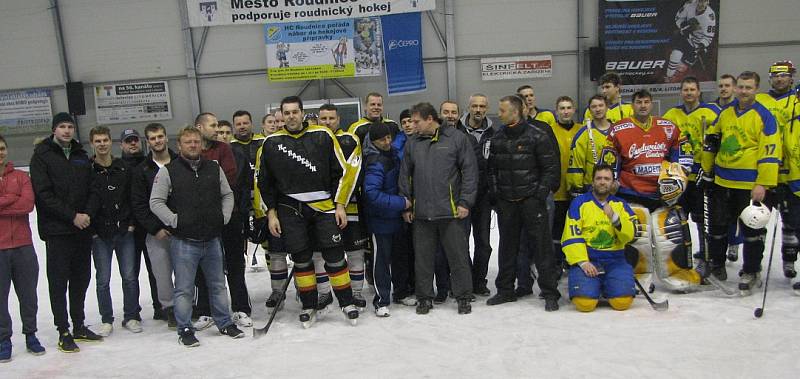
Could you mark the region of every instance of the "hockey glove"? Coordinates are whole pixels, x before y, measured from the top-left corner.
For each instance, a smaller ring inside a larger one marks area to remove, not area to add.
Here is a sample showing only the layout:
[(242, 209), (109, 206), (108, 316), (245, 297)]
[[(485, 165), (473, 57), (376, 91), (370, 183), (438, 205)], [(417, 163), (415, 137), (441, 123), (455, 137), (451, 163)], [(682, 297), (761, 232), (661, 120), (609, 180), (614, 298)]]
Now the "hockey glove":
[(252, 218), (249, 227), (247, 231), (247, 237), (252, 243), (257, 244), (261, 244), (267, 240), (267, 233), (269, 233), (267, 226), (267, 217), (262, 217), (260, 218)]
[(696, 185), (700, 190), (710, 189), (714, 181), (714, 177), (713, 173), (706, 172), (701, 168), (700, 168), (696, 178)]

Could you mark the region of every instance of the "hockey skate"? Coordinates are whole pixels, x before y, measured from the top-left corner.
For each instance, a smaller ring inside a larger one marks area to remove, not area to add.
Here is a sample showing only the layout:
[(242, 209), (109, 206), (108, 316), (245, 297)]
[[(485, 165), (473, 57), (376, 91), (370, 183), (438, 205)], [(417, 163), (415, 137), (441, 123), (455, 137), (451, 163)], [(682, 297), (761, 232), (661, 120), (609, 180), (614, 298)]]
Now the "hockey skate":
[(783, 262), (783, 268), (784, 276), (787, 278), (791, 279), (796, 277), (797, 273), (794, 267), (794, 262)]
[(792, 286), (794, 293), (798, 296), (800, 296), (800, 280), (799, 282), (795, 282)]
[(762, 282), (760, 278), (760, 273), (742, 273), (739, 284), (739, 289), (741, 296), (748, 296), (752, 294), (752, 289), (756, 288), (761, 286)]
[(310, 328), (316, 320), (316, 309), (303, 309), (299, 315), (299, 319), (301, 323), (303, 328), (306, 329)]
[(284, 294), (279, 291), (272, 291), (271, 295), (270, 296), (267, 300), (265, 304), (268, 309), (273, 309), (280, 303), (279, 309), (278, 310), (283, 307), (283, 302), (281, 302), (281, 301), (284, 296)]
[(333, 302), (333, 298), (332, 293), (328, 292), (326, 293), (320, 293), (316, 307), (317, 315), (320, 319), (329, 313), (330, 309), (329, 305), (330, 306)]
[(342, 311), (345, 316), (352, 326), (356, 326), (357, 324), (357, 320), (359, 316), (359, 311), (356, 305), (352, 304), (342, 308)]
[(362, 295), (360, 291), (353, 291), (353, 304), (358, 308), (359, 312), (362, 312), (366, 307), (367, 303), (365, 299)]
[(740, 245), (729, 245), (727, 252), (727, 257), (728, 261), (732, 262), (736, 262), (738, 260), (739, 246)]

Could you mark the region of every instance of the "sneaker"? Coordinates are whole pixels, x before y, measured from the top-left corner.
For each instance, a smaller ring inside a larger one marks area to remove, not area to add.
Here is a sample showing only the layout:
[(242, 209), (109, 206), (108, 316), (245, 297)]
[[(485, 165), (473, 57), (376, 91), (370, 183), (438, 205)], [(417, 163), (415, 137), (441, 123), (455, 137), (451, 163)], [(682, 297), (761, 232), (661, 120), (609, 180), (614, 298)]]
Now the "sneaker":
[(741, 276), (740, 281), (738, 286), (740, 291), (743, 296), (747, 296), (751, 294), (752, 289), (756, 287), (760, 287), (761, 285), (760, 273), (743, 273)]
[(483, 296), (485, 297), (490, 295), (491, 293), (487, 286), (483, 285), (474, 285), (473, 288), (473, 293), (476, 295)]
[(389, 309), (387, 306), (381, 306), (375, 309), (375, 315), (378, 317), (388, 317), (390, 316)]
[(200, 345), (199, 340), (195, 337), (194, 332), (191, 328), (185, 328), (179, 333), (178, 342), (186, 347), (195, 347)]
[(27, 334), (26, 337), (26, 350), (33, 355), (38, 356), (45, 354), (45, 348), (41, 344), (37, 337), (33, 334)]
[(469, 299), (459, 299), (457, 300), (458, 306), (458, 314), (470, 314), (472, 310), (471, 306), (470, 301)]
[(175, 317), (173, 307), (172, 309), (171, 307), (166, 309), (167, 323), (168, 329), (172, 330), (176, 330), (177, 328), (177, 321)]
[(208, 316), (200, 316), (197, 321), (193, 322), (193, 326), (195, 330), (200, 331), (204, 330), (214, 325), (214, 321), (212, 317)]
[(558, 299), (552, 298), (546, 298), (545, 301), (545, 310), (548, 312), (558, 311), (559, 310)]
[(12, 349), (12, 345), (10, 337), (0, 342), (0, 363), (5, 363), (11, 361)]
[(784, 262), (783, 264), (784, 276), (789, 279), (794, 278), (798, 275), (794, 267), (794, 262)]
[(498, 293), (487, 300), (486, 303), (488, 306), (498, 305), (510, 302), (517, 302), (517, 296), (509, 293)]
[(63, 352), (68, 353), (75, 353), (80, 351), (79, 347), (76, 344), (74, 340), (72, 335), (67, 331), (61, 332), (59, 336), (58, 349)]
[(317, 305), (316, 310), (320, 311), (325, 309), (327, 307), (333, 303), (333, 298), (332, 293), (328, 292), (326, 293), (321, 293), (319, 296)]
[(246, 313), (242, 312), (236, 312), (232, 314), (232, 319), (236, 324), (237, 325), (243, 327), (252, 327), (253, 323), (252, 320)]
[(281, 301), (284, 297), (284, 294), (279, 291), (272, 291), (271, 295), (270, 295), (265, 304), (267, 308), (274, 308), (279, 304), (277, 303), (281, 303), (281, 308), (283, 304)]
[(407, 306), (417, 306), (417, 299), (411, 296), (406, 296), (408, 297), (400, 298), (394, 298), (393, 301), (396, 304), (401, 304)]
[(736, 262), (738, 259), (738, 254), (739, 250), (738, 245), (729, 245), (727, 252), (727, 259), (732, 262)]
[(143, 329), (141, 325), (141, 321), (140, 321), (136, 319), (130, 319), (132, 320), (123, 321), (122, 326), (133, 333), (140, 333), (144, 330)]
[(533, 290), (529, 288), (517, 287), (514, 292), (517, 298), (520, 298), (531, 295), (533, 294)]
[(73, 331), (74, 340), (81, 342), (99, 342), (103, 341), (103, 337), (96, 334), (87, 327), (85, 326), (75, 327)]
[(430, 299), (422, 299), (424, 300), (419, 300), (419, 301), (416, 307), (416, 313), (421, 315), (426, 314), (428, 314), (431, 309), (433, 308), (433, 304), (432, 304)]
[[(108, 337), (113, 331), (113, 324), (111, 323), (102, 323), (99, 329), (97, 334), (102, 337)], [(76, 332), (76, 337), (74, 338), (78, 339), (77, 334)]]
[(353, 304), (361, 310), (365, 309), (367, 304), (366, 300), (365, 299), (362, 295), (360, 291), (353, 291)]
[(442, 304), (446, 302), (448, 295), (447, 291), (439, 291), (434, 298), (433, 303), (439, 305), (437, 304)]
[(220, 334), (226, 335), (234, 339), (242, 338), (245, 336), (243, 331), (237, 328), (236, 323), (232, 323), (225, 328), (220, 330)]

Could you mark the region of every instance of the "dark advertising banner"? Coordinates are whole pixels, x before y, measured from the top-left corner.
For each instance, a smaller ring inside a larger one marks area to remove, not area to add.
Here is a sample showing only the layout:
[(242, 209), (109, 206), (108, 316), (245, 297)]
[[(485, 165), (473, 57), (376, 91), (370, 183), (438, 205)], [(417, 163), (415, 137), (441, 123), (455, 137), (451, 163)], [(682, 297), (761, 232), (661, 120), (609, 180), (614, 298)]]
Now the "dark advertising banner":
[(599, 27), (600, 45), (605, 49), (605, 71), (620, 73), (624, 85), (623, 92), (629, 93), (639, 88), (646, 88), (655, 94), (679, 92), (681, 80), (686, 76), (695, 76), (700, 80), (702, 89), (713, 89), (717, 74), (719, 10), (721, 0), (665, 0), (653, 1), (631, 0), (600, 0)]

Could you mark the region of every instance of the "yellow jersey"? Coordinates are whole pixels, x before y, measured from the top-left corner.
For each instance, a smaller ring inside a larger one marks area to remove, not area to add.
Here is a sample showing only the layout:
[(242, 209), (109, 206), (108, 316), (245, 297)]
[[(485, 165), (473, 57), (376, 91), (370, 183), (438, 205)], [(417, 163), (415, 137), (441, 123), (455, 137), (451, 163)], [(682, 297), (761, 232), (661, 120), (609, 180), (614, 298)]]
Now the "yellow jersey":
[[(623, 103), (617, 103), (611, 105), (607, 111), (606, 116), (607, 120), (612, 124), (613, 124), (625, 118), (632, 117), (634, 113), (631, 104)], [(592, 120), (591, 110), (587, 107), (584, 114), (584, 119), (583, 123), (585, 124), (587, 121)]]
[(602, 150), (605, 145), (610, 127), (605, 130), (600, 130), (588, 124), (579, 129), (573, 138), (570, 148), (570, 153), (566, 178), (566, 184), (568, 193), (573, 192), (583, 192), (589, 189), (592, 183), (594, 167), (599, 161)]
[[(624, 255), (625, 246), (633, 240), (635, 234), (637, 219), (635, 214), (628, 204), (621, 199), (611, 194), (603, 204), (596, 198), (592, 192), (587, 192), (574, 199), (570, 205), (561, 239), (562, 249), (567, 261), (570, 265), (589, 260), (591, 252), (617, 252)], [(619, 216), (616, 222), (608, 217), (603, 210), (605, 203), (610, 205), (615, 214)]]
[(704, 137), (704, 126), (706, 129), (715, 122), (720, 112), (719, 107), (714, 104), (706, 103), (700, 103), (698, 107), (693, 110), (688, 111), (684, 105), (674, 107), (667, 111), (662, 117), (673, 122), (679, 128), (682, 135), (686, 137), (692, 147), (693, 153), (694, 161), (689, 179), (693, 181), (701, 165)]

